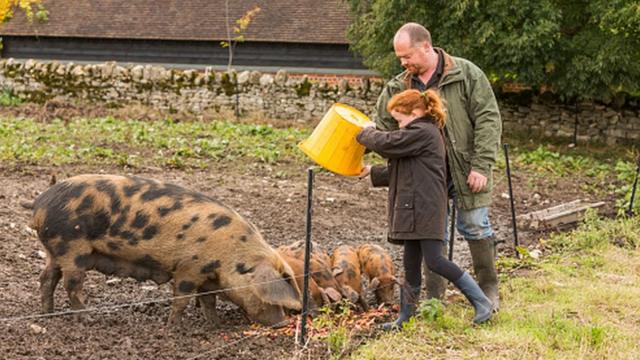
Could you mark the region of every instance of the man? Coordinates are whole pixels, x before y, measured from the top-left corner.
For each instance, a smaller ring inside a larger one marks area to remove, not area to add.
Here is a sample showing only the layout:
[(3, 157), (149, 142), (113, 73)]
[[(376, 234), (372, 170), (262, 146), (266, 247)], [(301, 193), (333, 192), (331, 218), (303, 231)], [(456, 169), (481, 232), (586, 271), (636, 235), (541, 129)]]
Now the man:
[[(386, 110), (387, 103), (393, 95), (409, 88), (421, 90), (435, 89), (445, 102), (448, 117), (444, 131), (448, 167), (447, 182), (457, 210), (457, 229), (468, 242), (475, 272), (479, 285), (492, 302), (496, 311), (499, 307), (498, 281), (495, 266), (495, 236), (488, 219), (488, 211), (491, 200), (492, 172), (500, 142), (502, 126), (498, 106), (490, 84), (482, 70), (468, 60), (451, 56), (439, 48), (433, 48), (429, 31), (418, 23), (407, 23), (400, 28), (395, 35), (393, 43), (395, 53), (405, 70), (387, 83), (378, 99), (374, 119), (379, 130), (397, 130), (397, 123)], [(445, 286), (444, 278), (430, 272), (426, 278), (428, 298), (442, 298)]]

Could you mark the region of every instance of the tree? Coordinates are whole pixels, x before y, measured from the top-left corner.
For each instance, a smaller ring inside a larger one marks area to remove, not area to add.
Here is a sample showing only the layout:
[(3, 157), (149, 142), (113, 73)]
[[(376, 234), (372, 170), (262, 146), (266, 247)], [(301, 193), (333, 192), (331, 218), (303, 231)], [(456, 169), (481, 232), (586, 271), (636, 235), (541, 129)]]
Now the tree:
[(404, 22), (413, 21), (423, 24), (431, 31), (434, 44), (457, 56), (468, 58), (485, 70), (494, 82), (515, 81), (535, 87), (549, 86), (564, 99), (589, 99), (608, 100), (622, 92), (640, 95), (640, 2), (633, 0), (496, 0), (490, 1), (468, 0), (435, 0), (429, 1), (385, 0), (348, 0), (355, 18), (347, 33), (353, 49), (365, 59), (365, 64), (388, 76), (399, 71), (399, 64), (393, 53), (392, 39), (395, 32)]
[(19, 9), (25, 13), (28, 20), (31, 22), (35, 16), (39, 21), (48, 21), (48, 13), (42, 4), (42, 0), (0, 0), (0, 24), (9, 21), (13, 16), (15, 9)]
[[(244, 33), (250, 24), (253, 18), (260, 12), (261, 8), (256, 5), (253, 9), (249, 10), (240, 18), (235, 21), (235, 25), (232, 30), (229, 21), (229, 0), (225, 0), (225, 21), (227, 36), (227, 40), (220, 43), (223, 48), (228, 48), (229, 52), (227, 70), (230, 71), (232, 66), (233, 54), (236, 46), (238, 42), (244, 42)], [(233, 38), (231, 35), (231, 29), (235, 35)]]

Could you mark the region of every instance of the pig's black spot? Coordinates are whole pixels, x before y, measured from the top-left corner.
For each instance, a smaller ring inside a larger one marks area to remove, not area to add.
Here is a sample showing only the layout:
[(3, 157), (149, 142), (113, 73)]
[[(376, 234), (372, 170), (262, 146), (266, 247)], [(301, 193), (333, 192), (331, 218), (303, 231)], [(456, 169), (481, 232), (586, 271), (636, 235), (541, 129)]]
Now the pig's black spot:
[(247, 235), (242, 235), (240, 238), (240, 239), (242, 242), (246, 242), (248, 238)]
[(169, 187), (164, 187), (150, 186), (152, 187), (142, 194), (141, 200), (146, 202), (155, 200), (162, 197), (167, 196), (177, 195), (175, 190)]
[(181, 201), (177, 201), (170, 207), (160, 207), (158, 208), (158, 212), (162, 218), (168, 214), (173, 211), (178, 210), (183, 208), (183, 205)]
[(129, 186), (125, 186), (123, 187), (123, 191), (126, 197), (130, 197), (139, 192), (142, 187), (145, 184), (140, 183), (136, 183), (134, 184)]
[(351, 279), (356, 277), (356, 273), (353, 269), (349, 268), (347, 271), (347, 277)]
[(109, 241), (108, 243), (107, 241), (107, 246), (108, 246), (110, 250), (114, 251), (118, 251), (120, 249), (120, 245), (115, 242)]
[(119, 233), (119, 236), (124, 239), (127, 240), (130, 245), (135, 245), (137, 244), (139, 240), (136, 235), (132, 232), (128, 231), (123, 231)]
[[(119, 269), (122, 273), (122, 266), (119, 267), (115, 260), (111, 257), (106, 255), (98, 254), (93, 254), (94, 262), (94, 268), (98, 271), (104, 274), (108, 275), (112, 275), (118, 272)], [(125, 275), (130, 275), (129, 273)]]
[(100, 180), (96, 182), (96, 188), (98, 191), (106, 193), (110, 199), (111, 203), (111, 212), (115, 214), (120, 211), (121, 201), (120, 197), (117, 193), (116, 188), (114, 184), (107, 180)]
[(130, 205), (126, 205), (122, 210), (120, 214), (114, 223), (111, 225), (109, 233), (110, 236), (118, 236), (121, 230), (123, 225), (127, 222), (128, 213), (130, 209)]
[(197, 260), (198, 259), (198, 255), (193, 255), (192, 258), (192, 260)]
[(84, 225), (86, 233), (86, 237), (90, 240), (94, 240), (103, 237), (107, 232), (109, 228), (110, 224), (110, 216), (105, 210), (101, 210), (90, 215), (92, 216), (86, 215), (82, 216), (78, 219), (80, 223), (81, 229)]
[(67, 287), (69, 291), (73, 291), (74, 290), (78, 287), (80, 283), (78, 279), (74, 278), (69, 278), (67, 281)]
[(213, 223), (213, 229), (216, 230), (222, 227), (229, 225), (231, 222), (231, 218), (225, 215), (222, 215), (214, 220)]
[(347, 269), (349, 266), (348, 262), (345, 260), (341, 260), (340, 265), (341, 268), (343, 269)]
[(203, 274), (205, 274), (210, 273), (214, 271), (218, 268), (220, 267), (220, 262), (219, 260), (215, 260), (202, 267), (201, 272)]
[[(67, 182), (60, 182), (51, 187), (35, 199), (34, 204), (34, 211), (43, 208), (47, 211), (47, 216), (51, 216), (50, 213), (55, 214), (61, 211), (63, 211), (68, 203), (74, 199), (80, 197), (83, 192), (88, 186), (84, 183), (74, 184)], [(56, 218), (64, 219), (66, 218), (61, 218), (56, 216)]]
[(199, 237), (196, 240), (196, 242), (203, 242), (207, 240), (207, 238), (203, 236)]
[(151, 225), (147, 227), (146, 227), (143, 232), (143, 239), (145, 240), (149, 240), (153, 238), (158, 232), (158, 226), (156, 225)]
[(190, 228), (192, 224), (193, 223), (186, 223), (182, 225), (182, 230), (186, 230)]
[(180, 292), (185, 293), (191, 293), (195, 288), (196, 287), (194, 283), (190, 281), (181, 281), (179, 284), (178, 288)]
[(148, 224), (149, 220), (149, 216), (145, 214), (141, 211), (138, 211), (134, 219), (131, 224), (131, 226), (138, 229), (143, 228)]
[(94, 264), (94, 260), (92, 254), (88, 253), (90, 254), (84, 254), (76, 256), (74, 260), (76, 266), (80, 268), (85, 270), (93, 268)]
[(184, 233), (178, 233), (176, 236), (177, 240), (183, 240), (185, 236)]
[(91, 209), (93, 205), (94, 201), (94, 197), (92, 195), (88, 195), (86, 196), (85, 196), (80, 205), (76, 208), (76, 212), (77, 214), (81, 214), (86, 211)]
[(69, 249), (69, 246), (67, 242), (60, 240), (55, 246), (52, 250), (51, 248), (53, 254), (57, 256), (61, 256), (67, 253)]
[(249, 268), (247, 269), (245, 264), (243, 263), (237, 263), (236, 266), (236, 271), (240, 274), (245, 274), (250, 273), (254, 271), (254, 268)]
[(199, 219), (199, 215), (195, 215), (189, 220), (193, 223), (197, 222)]
[(149, 255), (145, 255), (145, 256), (139, 259), (134, 262), (135, 265), (147, 268), (154, 270), (162, 270), (162, 266), (160, 262), (159, 262)]
[(214, 213), (210, 214), (206, 217), (209, 219), (214, 219), (217, 215)]

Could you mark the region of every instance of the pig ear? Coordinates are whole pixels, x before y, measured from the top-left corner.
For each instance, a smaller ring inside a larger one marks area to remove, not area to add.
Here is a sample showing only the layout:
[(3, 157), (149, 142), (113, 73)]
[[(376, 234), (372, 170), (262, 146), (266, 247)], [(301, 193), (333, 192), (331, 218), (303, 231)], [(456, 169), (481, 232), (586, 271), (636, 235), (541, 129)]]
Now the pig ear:
[(297, 310), (301, 310), (300, 293), (290, 273), (285, 272), (281, 275), (271, 264), (262, 263), (256, 267), (255, 272), (253, 277), (255, 285), (252, 289), (255, 294), (263, 301), (270, 304), (279, 305), (290, 309)]
[(339, 275), (344, 272), (344, 269), (340, 268), (334, 268), (333, 271), (333, 276), (335, 277)]
[(369, 284), (368, 288), (371, 290), (374, 290), (378, 288), (380, 284), (380, 282), (378, 278), (376, 277), (374, 278), (373, 278)]

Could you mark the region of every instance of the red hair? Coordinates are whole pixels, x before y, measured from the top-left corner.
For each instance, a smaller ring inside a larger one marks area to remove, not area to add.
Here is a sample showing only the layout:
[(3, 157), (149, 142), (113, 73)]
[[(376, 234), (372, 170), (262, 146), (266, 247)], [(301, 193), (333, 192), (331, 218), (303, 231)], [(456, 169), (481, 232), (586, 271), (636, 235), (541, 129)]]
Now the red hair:
[(423, 92), (413, 89), (409, 89), (393, 96), (387, 104), (387, 110), (390, 112), (394, 110), (403, 114), (411, 114), (414, 109), (421, 109), (436, 120), (436, 125), (440, 128), (444, 128), (446, 118), (442, 101), (435, 91), (429, 90)]

